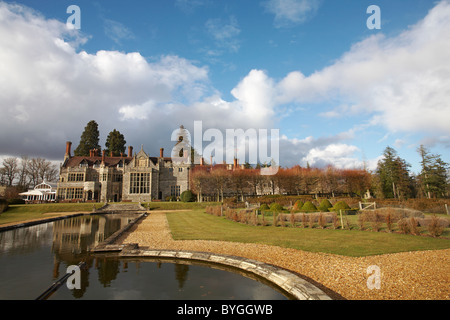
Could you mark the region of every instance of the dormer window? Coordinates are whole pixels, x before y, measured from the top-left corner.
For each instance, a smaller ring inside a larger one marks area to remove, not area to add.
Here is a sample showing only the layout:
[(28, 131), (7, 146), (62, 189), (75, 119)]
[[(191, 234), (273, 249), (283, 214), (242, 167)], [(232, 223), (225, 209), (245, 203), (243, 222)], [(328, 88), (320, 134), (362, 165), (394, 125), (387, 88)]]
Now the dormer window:
[(88, 162), (84, 160), (80, 163), (79, 167), (80, 165), (80, 168), (84, 168), (89, 166)]

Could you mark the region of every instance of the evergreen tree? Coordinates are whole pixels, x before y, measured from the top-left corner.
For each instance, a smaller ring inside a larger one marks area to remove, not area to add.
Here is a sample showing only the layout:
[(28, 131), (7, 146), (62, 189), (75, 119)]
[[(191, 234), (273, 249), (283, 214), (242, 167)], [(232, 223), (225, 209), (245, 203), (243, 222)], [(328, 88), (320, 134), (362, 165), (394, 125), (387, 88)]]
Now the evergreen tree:
[(88, 123), (83, 132), (81, 136), (80, 142), (78, 146), (74, 152), (75, 156), (89, 156), (90, 150), (97, 149), (101, 153), (101, 148), (99, 144), (99, 134), (98, 125), (96, 121), (93, 120)]
[(437, 197), (441, 197), (445, 196), (447, 190), (448, 182), (448, 176), (447, 171), (450, 166), (441, 159), (440, 155), (436, 154), (431, 154), (422, 144), (417, 150), (421, 157), (421, 165), (422, 169), (419, 177), (420, 185), (422, 190), (425, 194), (427, 198)]
[(412, 194), (412, 179), (409, 172), (410, 165), (403, 159), (398, 156), (396, 151), (392, 147), (387, 147), (384, 152), (384, 158), (379, 161), (376, 172), (379, 178), (380, 190), (383, 196), (387, 198), (401, 198), (410, 197)]
[(120, 132), (115, 129), (114, 130), (110, 132), (106, 140), (105, 147), (106, 145), (106, 149), (108, 156), (111, 152), (114, 156), (120, 156), (120, 155), (125, 153), (126, 147), (126, 141), (124, 137)]

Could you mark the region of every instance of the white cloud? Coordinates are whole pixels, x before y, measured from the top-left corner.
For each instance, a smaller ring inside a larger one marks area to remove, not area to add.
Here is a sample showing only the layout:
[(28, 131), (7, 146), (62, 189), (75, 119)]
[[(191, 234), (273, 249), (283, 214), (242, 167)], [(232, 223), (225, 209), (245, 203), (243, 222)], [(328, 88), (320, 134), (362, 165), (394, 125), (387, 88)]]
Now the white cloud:
[[(99, 123), (102, 145), (107, 134), (114, 129), (121, 131), (129, 144), (137, 146), (143, 144), (151, 154), (160, 148), (174, 145), (169, 141), (171, 132), (180, 125), (192, 126), (195, 120), (202, 120), (205, 128), (217, 128), (223, 130), (230, 128), (262, 128), (272, 125), (273, 103), (271, 89), (274, 85), (271, 79), (262, 71), (251, 72), (233, 90), (236, 100), (224, 101), (210, 83), (207, 69), (181, 57), (170, 55), (147, 59), (137, 52), (128, 53), (102, 50), (92, 54), (84, 51), (78, 52), (72, 40), (82, 37), (76, 31), (68, 30), (63, 23), (47, 19), (23, 6), (0, 3), (0, 85), (2, 89), (0, 96), (0, 154), (43, 156), (52, 159), (60, 159), (64, 153), (65, 141), (72, 140), (75, 148), (85, 124), (93, 119)], [(228, 34), (233, 37), (238, 32), (231, 30)], [(260, 94), (261, 89), (265, 95)]]
[[(286, 135), (281, 136), (280, 143), (280, 157), (284, 162), (286, 166), (293, 166), (297, 164), (304, 166), (308, 164), (313, 167), (324, 167), (332, 165), (338, 168), (363, 168), (365, 164), (361, 157), (361, 152), (359, 148), (350, 144), (344, 143), (344, 141), (349, 140), (353, 137), (352, 133), (347, 132), (343, 132), (332, 136), (316, 138), (309, 136), (303, 139), (288, 138)], [(375, 168), (377, 161), (373, 160), (368, 160), (365, 167), (371, 170)]]
[(423, 20), (397, 36), (390, 38), (380, 35), (372, 36), (355, 44), (352, 48), (333, 64), (308, 76), (298, 71), (292, 72), (277, 84), (279, 103), (297, 102), (302, 103), (333, 101), (340, 100), (341, 106), (334, 110), (322, 111), (321, 115), (331, 117), (343, 112), (347, 115), (363, 113), (371, 115), (371, 124), (383, 126), (391, 132), (421, 132), (427, 134), (448, 134), (450, 130), (447, 119), (450, 119), (450, 59), (450, 51), (450, 1), (441, 1)]
[(127, 40), (134, 39), (135, 37), (134, 33), (128, 28), (120, 22), (109, 19), (104, 19), (104, 28), (105, 34), (117, 44), (121, 44), (123, 40)]
[(271, 124), (266, 122), (274, 116), (274, 94), (275, 96), (274, 87), (274, 81), (268, 77), (266, 73), (260, 70), (252, 70), (231, 92), (234, 97), (241, 102), (242, 110), (245, 116), (264, 127)]
[(275, 20), (274, 22), (276, 27), (287, 27), (303, 23), (308, 19), (312, 17), (316, 12), (320, 5), (321, 0), (270, 0), (263, 3), (267, 11), (275, 15)]
[[(276, 128), (279, 123), (276, 116), (285, 105), (334, 101), (330, 110), (318, 110), (319, 115), (331, 117), (344, 113), (354, 115), (365, 113), (371, 117), (371, 123), (384, 126), (391, 132), (428, 132), (430, 141), (448, 144), (450, 133), (448, 122), (450, 118), (450, 66), (448, 58), (450, 54), (450, 3), (444, 0), (432, 10), (425, 19), (396, 37), (372, 36), (356, 44), (333, 64), (308, 76), (296, 70), (277, 82), (262, 70), (252, 70), (232, 89), (233, 101), (225, 101), (211, 85), (207, 68), (181, 57), (170, 55), (147, 59), (138, 53), (126, 53), (114, 51), (100, 51), (94, 54), (76, 50), (78, 45), (86, 41), (86, 37), (55, 20), (48, 20), (24, 6), (0, 3), (0, 112), (0, 154), (24, 154), (44, 156), (54, 159), (62, 157), (65, 140), (72, 140), (75, 146), (85, 124), (92, 119), (98, 120), (103, 137), (115, 128), (123, 133), (129, 144), (136, 145), (145, 144), (146, 151), (153, 153), (172, 144), (168, 140), (172, 131), (182, 124), (190, 128), (196, 120), (203, 120), (204, 129), (251, 128)], [(352, 139), (351, 130), (331, 137), (310, 137), (303, 139), (281, 138), (280, 147), (282, 165), (290, 166), (307, 161), (312, 165), (334, 164), (341, 167), (359, 166), (358, 148), (348, 141)], [(229, 22), (210, 20), (209, 30), (216, 40), (233, 41), (241, 32), (232, 17)]]
[[(240, 46), (239, 40), (237, 38), (241, 31), (236, 18), (232, 16), (229, 19), (229, 23), (219, 18), (215, 19), (208, 19), (205, 24), (206, 30), (210, 36), (214, 39), (217, 47), (222, 49), (226, 49), (231, 52), (235, 53), (239, 50)], [(214, 50), (214, 55), (217, 55), (218, 51)]]
[[(85, 124), (93, 118), (99, 122), (104, 135), (113, 129), (127, 128), (119, 119), (148, 119), (149, 106), (161, 106), (175, 99), (179, 101), (197, 101), (209, 90), (208, 69), (204, 67), (198, 67), (188, 60), (175, 56), (162, 56), (149, 62), (138, 53), (125, 53), (113, 51), (100, 51), (94, 54), (83, 52), (77, 52), (73, 44), (65, 39), (74, 40), (80, 37), (79, 33), (67, 29), (65, 24), (52, 20), (47, 20), (35, 12), (23, 6), (0, 3), (0, 77), (1, 92), (0, 97), (1, 116), (0, 121), (0, 153), (57, 156), (57, 152), (62, 149), (65, 140), (73, 140), (75, 145)], [(128, 136), (132, 141), (134, 135), (142, 134), (147, 129), (142, 125), (138, 131), (133, 130)]]
[(303, 163), (308, 163), (312, 166), (323, 167), (329, 165), (333, 165), (338, 168), (362, 168), (362, 162), (354, 157), (354, 155), (359, 149), (355, 146), (344, 144), (331, 144), (324, 147), (316, 147), (311, 149), (308, 153), (302, 160)]

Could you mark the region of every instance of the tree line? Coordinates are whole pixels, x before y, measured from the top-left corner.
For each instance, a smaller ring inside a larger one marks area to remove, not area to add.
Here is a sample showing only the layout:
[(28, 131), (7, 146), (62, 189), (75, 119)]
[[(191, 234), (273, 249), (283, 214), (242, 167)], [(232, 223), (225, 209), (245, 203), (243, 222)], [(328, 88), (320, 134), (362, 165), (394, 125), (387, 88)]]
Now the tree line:
[(41, 183), (44, 181), (49, 182), (56, 182), (59, 176), (59, 170), (56, 164), (42, 158), (31, 158), (27, 156), (23, 156), (21, 157), (9, 157), (4, 159), (0, 168), (0, 185), (8, 187), (15, 187), (19, 192), (24, 191)]
[(260, 167), (245, 166), (241, 169), (229, 170), (225, 165), (205, 166), (198, 166), (193, 169), (190, 179), (191, 190), (196, 193), (199, 201), (204, 197), (214, 201), (223, 201), (224, 198), (231, 196), (243, 201), (246, 197), (264, 194), (307, 195), (315, 194), (319, 196), (327, 195), (331, 197), (342, 195), (363, 197), (367, 195), (378, 198), (393, 198), (397, 199), (420, 198), (443, 198), (449, 196), (449, 165), (442, 160), (440, 155), (430, 153), (423, 145), (417, 150), (421, 156), (421, 172), (416, 175), (410, 172), (410, 164), (398, 156), (397, 152), (389, 146), (384, 150), (383, 157), (379, 162), (376, 170), (372, 171), (364, 169), (340, 169), (330, 166), (323, 168), (316, 168), (296, 166), (289, 168), (279, 168), (275, 175), (261, 175)]

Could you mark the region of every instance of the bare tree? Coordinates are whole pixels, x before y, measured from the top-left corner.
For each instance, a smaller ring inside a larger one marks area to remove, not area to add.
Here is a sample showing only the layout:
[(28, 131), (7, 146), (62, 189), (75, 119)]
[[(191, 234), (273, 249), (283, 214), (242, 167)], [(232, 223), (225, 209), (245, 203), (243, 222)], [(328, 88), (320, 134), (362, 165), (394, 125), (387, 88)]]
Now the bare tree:
[(17, 172), (18, 177), (18, 181), (17, 185), (25, 189), (28, 188), (30, 181), (28, 173), (29, 166), (30, 160), (28, 156), (22, 156), (20, 160), (20, 163), (18, 167), (18, 174)]
[(3, 178), (7, 186), (12, 186), (15, 179), (18, 173), (18, 163), (17, 158), (11, 157), (4, 159), (2, 165), (3, 163), (2, 172)]
[(44, 180), (48, 182), (56, 181), (58, 176), (58, 171), (57, 166), (46, 160), (42, 158), (32, 158), (29, 163), (28, 168), (28, 173), (31, 184), (35, 186), (40, 183), (44, 181)]

